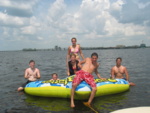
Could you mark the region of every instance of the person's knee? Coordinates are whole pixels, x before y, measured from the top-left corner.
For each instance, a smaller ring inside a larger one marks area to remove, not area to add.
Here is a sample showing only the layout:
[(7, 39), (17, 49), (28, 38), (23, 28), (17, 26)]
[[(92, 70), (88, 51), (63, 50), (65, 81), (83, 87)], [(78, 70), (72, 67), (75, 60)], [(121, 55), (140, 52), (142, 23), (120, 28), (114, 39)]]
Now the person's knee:
[(73, 87), (77, 87), (78, 84), (77, 83), (73, 83), (72, 86)]
[(97, 90), (97, 88), (96, 87), (92, 87), (92, 90), (96, 92)]

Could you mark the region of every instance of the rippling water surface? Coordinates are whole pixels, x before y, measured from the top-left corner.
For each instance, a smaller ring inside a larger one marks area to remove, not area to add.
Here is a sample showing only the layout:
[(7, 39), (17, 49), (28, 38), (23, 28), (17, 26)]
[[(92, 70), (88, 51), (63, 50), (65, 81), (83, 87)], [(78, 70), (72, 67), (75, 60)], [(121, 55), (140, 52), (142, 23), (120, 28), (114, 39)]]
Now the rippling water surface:
[[(11, 52), (0, 52), (0, 109), (0, 113), (93, 113), (90, 109), (84, 106), (81, 101), (75, 101), (76, 106), (75, 110), (70, 108), (70, 99), (52, 98), (36, 97), (21, 93), (18, 93), (16, 90), (20, 85), (27, 81), (23, 78), (24, 70), (28, 67), (28, 63), (32, 58), (36, 63), (36, 67), (40, 69), (41, 73), (41, 80), (47, 80), (51, 78), (50, 74), (55, 72), (59, 74), (59, 78), (63, 78), (66, 77), (66, 67), (65, 60), (67, 51), (37, 51), (27, 52), (19, 51), (15, 52), (13, 51)], [(108, 113), (115, 110), (131, 107), (150, 106), (150, 49), (148, 48), (146, 49), (123, 49), (101, 50), (84, 50), (83, 52), (86, 57), (90, 57), (92, 52), (98, 52), (99, 56), (98, 62), (100, 63), (100, 67), (98, 69), (102, 77), (108, 78), (110, 74), (111, 67), (115, 65), (115, 59), (118, 57), (122, 57), (123, 61), (122, 64), (127, 67), (130, 77), (130, 81), (136, 83), (136, 86), (130, 88), (130, 90), (126, 92), (118, 94), (100, 97), (95, 98), (93, 101), (93, 107), (100, 113)]]

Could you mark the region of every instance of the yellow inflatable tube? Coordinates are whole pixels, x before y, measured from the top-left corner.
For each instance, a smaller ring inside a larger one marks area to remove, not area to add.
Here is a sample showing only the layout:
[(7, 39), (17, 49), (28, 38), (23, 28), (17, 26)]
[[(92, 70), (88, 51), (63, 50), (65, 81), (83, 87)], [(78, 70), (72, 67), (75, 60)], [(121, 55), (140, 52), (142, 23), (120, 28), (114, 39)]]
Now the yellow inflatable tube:
[[(65, 81), (65, 84), (60, 82), (61, 81), (45, 81), (38, 81), (32, 82), (26, 85), (25, 90), (26, 93), (31, 95), (38, 96), (49, 97), (66, 98), (70, 98), (71, 91), (72, 85), (72, 84), (71, 80), (66, 83)], [(105, 80), (95, 79), (97, 87), (97, 91), (95, 97), (106, 95), (114, 94), (123, 92), (128, 90), (129, 89), (129, 85), (128, 82), (123, 79), (112, 80), (110, 79)], [(84, 100), (89, 98), (91, 91), (91, 87), (84, 81), (80, 83), (76, 89), (75, 93), (75, 97), (74, 98), (78, 100)], [(66, 78), (67, 79), (62, 79), (64, 80), (68, 79)]]

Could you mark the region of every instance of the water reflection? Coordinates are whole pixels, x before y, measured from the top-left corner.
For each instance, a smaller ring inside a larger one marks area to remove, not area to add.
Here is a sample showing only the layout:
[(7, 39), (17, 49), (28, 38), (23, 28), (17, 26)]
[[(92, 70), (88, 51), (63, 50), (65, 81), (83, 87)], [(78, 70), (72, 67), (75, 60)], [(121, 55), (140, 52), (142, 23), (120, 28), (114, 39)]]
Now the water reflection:
[(45, 110), (54, 111), (65, 111), (70, 110), (69, 104), (70, 106), (70, 101), (66, 99), (53, 98), (39, 97), (28, 95), (26, 93), (26, 97), (25, 102), (30, 105), (34, 105), (42, 108)]
[(102, 112), (102, 113), (107, 111), (108, 112), (116, 110), (118, 107), (119, 105), (120, 107), (123, 106), (125, 103), (126, 105), (126, 100), (128, 99), (127, 96), (127, 94), (130, 92), (128, 91), (125, 92), (117, 94), (104, 96), (95, 98), (93, 102), (94, 104), (94, 108), (98, 109), (97, 110)]
[[(77, 100), (75, 100), (76, 107), (73, 109), (70, 108), (70, 99), (55, 98), (39, 97), (29, 95), (25, 94), (26, 96), (25, 102), (30, 105), (39, 107), (45, 110), (57, 112), (65, 112), (70, 111), (71, 113), (76, 112), (84, 113), (88, 113), (92, 112), (91, 109), (83, 105), (83, 101)], [(100, 113), (108, 113), (108, 112), (116, 110), (118, 107), (119, 105), (120, 107), (123, 106), (125, 103), (126, 105), (126, 100), (127, 98), (126, 93), (127, 95), (129, 91), (122, 93), (113, 95), (109, 95), (100, 97), (96, 97), (94, 100), (92, 105), (94, 109), (98, 111)], [(85, 101), (87, 101), (86, 99)]]

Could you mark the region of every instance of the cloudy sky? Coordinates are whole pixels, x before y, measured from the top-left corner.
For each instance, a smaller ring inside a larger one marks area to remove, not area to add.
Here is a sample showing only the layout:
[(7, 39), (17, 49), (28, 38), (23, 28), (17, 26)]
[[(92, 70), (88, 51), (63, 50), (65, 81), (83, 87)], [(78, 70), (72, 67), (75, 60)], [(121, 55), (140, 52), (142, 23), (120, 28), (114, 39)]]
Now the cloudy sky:
[(70, 40), (73, 36), (77, 38), (79, 44), (83, 47), (107, 47), (119, 45), (124, 45), (128, 46), (135, 45), (139, 45), (143, 42), (148, 46), (150, 46), (150, 0), (0, 0), (0, 50), (20, 50), (24, 48), (54, 48), (55, 45), (63, 47), (67, 47), (72, 44)]

